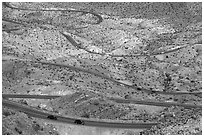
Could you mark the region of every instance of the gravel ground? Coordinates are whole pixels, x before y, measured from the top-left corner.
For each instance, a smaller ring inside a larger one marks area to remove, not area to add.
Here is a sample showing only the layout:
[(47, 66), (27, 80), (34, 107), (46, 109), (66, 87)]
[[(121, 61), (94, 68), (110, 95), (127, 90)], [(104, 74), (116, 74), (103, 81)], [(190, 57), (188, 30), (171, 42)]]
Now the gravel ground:
[[(44, 134), (48, 135), (55, 134), (99, 134), (154, 135), (189, 135), (202, 134), (202, 128), (201, 124), (202, 114), (201, 110), (197, 109), (185, 109), (181, 107), (164, 107), (130, 104), (118, 104), (106, 97), (115, 97), (125, 99), (166, 102), (201, 105), (202, 103), (202, 97), (197, 95), (180, 95), (152, 94), (130, 88), (124, 85), (128, 85), (140, 87), (150, 90), (170, 93), (177, 92), (187, 92), (191, 93), (202, 92), (202, 24), (201, 3), (105, 3), (107, 2), (85, 3), (22, 3), (18, 2), (12, 4), (17, 7), (39, 9), (46, 8), (51, 9), (74, 9), (94, 12), (100, 15), (103, 19), (102, 23), (96, 24), (98, 18), (90, 13), (59, 11), (39, 11), (17, 10), (3, 6), (2, 15), (3, 20), (2, 45), (2, 54), (3, 58), (2, 65), (2, 93), (60, 95), (64, 96), (51, 100), (25, 99), (12, 99), (16, 101), (60, 114), (64, 116), (72, 116), (101, 120), (124, 120), (124, 122), (159, 122), (159, 125), (146, 130), (130, 129), (113, 129), (90, 127), (84, 127), (72, 125), (61, 124), (30, 117), (23, 113), (14, 111), (7, 108), (3, 108), (3, 134), (25, 134), (29, 135), (34, 134)], [(17, 58), (29, 60), (47, 61), (59, 64), (70, 65), (76, 67), (72, 69), (60, 66), (53, 66), (10, 59)], [(121, 84), (107, 79), (107, 77), (125, 84)], [(12, 23), (12, 21), (20, 22), (20, 24)], [(81, 68), (81, 71), (76, 71), (76, 68)], [(145, 57), (140, 55), (145, 53)], [(21, 124), (23, 119), (25, 124)], [(21, 28), (17, 30), (11, 29)], [(179, 48), (179, 50), (171, 50)]]

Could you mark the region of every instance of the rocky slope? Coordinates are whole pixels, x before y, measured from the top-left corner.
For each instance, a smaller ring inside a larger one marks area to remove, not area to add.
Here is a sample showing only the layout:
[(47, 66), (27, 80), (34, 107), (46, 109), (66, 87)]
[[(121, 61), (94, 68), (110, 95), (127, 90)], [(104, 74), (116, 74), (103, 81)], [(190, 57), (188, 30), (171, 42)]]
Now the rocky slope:
[[(3, 13), (2, 52), (3, 56), (2, 67), (2, 93), (32, 94), (65, 95), (61, 97), (53, 100), (21, 99), (12, 99), (33, 106), (55, 112), (65, 116), (74, 116), (100, 120), (120, 120), (136, 122), (161, 122), (158, 126), (149, 130), (111, 129), (75, 126), (49, 122), (36, 118), (37, 122), (33, 124), (34, 120), (25, 114), (5, 108), (3, 110), (3, 134), (201, 134), (201, 111), (184, 109), (179, 107), (173, 107), (169, 108), (131, 104), (119, 104), (109, 100), (105, 97), (116, 97), (126, 99), (130, 99), (151, 101), (183, 103), (201, 105), (202, 100), (201, 96), (191, 95), (178, 95), (152, 94), (130, 88), (106, 78), (108, 77), (128, 85), (141, 87), (148, 90), (153, 90), (161, 92), (187, 92), (191, 93), (198, 92), (202, 92), (202, 19), (200, 3), (91, 3), (11, 3), (15, 7), (40, 9), (44, 8), (51, 9), (75, 9), (95, 12), (101, 15), (103, 20), (100, 24), (96, 24), (97, 18), (91, 14), (85, 14), (81, 12), (51, 11), (40, 11), (18, 10), (9, 8), (3, 5)], [(62, 66), (44, 65), (23, 60), (48, 61), (54, 63), (68, 65), (84, 69), (78, 72), (76, 68), (70, 69)], [(26, 123), (23, 127), (17, 128), (20, 120), (25, 119)], [(10, 60), (14, 58), (18, 58), (18, 60)], [(13, 127), (7, 125), (13, 123)]]

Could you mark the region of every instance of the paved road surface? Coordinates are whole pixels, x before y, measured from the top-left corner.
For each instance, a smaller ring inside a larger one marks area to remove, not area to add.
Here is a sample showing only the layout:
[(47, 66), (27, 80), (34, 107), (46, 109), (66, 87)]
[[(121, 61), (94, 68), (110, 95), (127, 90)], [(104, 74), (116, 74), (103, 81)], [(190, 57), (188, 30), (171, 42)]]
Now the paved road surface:
[[(157, 123), (125, 123), (113, 122), (95, 121), (82, 119), (78, 119), (66, 117), (61, 116), (53, 114), (50, 112), (45, 112), (38, 110), (33, 107), (28, 106), (20, 104), (20, 103), (15, 102), (4, 99), (2, 101), (2, 105), (7, 107), (15, 109), (23, 112), (33, 117), (35, 117), (48, 120), (53, 120), (57, 122), (61, 122), (69, 124), (74, 124), (88, 126), (100, 127), (115, 128), (126, 128), (139, 129), (150, 128), (153, 126), (159, 124)], [(53, 118), (48, 118), (48, 116), (50, 116)]]
[[(186, 104), (180, 103), (166, 102), (162, 102), (150, 101), (140, 100), (126, 99), (114, 98), (110, 97), (112, 98), (107, 97), (108, 99), (116, 102), (117, 103), (123, 103), (127, 104), (128, 103), (133, 104), (137, 104), (146, 105), (166, 107), (177, 106), (183, 107), (188, 109), (193, 108), (197, 108), (202, 109), (202, 106), (200, 105)], [(2, 97), (5, 98), (28, 98), (45, 99), (52, 99), (57, 98), (62, 96), (52, 95), (24, 95), (18, 94), (20, 95), (16, 94), (2, 94)]]

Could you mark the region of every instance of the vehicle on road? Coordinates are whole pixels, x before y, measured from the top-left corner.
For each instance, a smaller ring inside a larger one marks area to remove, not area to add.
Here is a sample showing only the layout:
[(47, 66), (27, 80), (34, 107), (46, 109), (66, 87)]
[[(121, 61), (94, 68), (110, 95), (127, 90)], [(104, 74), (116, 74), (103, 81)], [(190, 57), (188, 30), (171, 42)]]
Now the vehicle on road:
[(75, 120), (74, 123), (77, 124), (84, 125), (85, 124), (84, 121), (80, 120)]
[(57, 120), (57, 117), (52, 115), (48, 115), (50, 116), (48, 116), (46, 117), (53, 120)]

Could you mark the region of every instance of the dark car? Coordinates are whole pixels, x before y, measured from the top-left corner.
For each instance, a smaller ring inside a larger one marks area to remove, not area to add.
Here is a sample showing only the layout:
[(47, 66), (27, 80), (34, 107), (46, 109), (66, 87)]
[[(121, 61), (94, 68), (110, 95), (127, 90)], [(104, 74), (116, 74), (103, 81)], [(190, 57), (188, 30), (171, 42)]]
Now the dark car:
[(52, 115), (48, 115), (50, 116), (48, 116), (46, 117), (53, 120), (57, 120), (57, 117)]
[(77, 124), (84, 125), (84, 121), (80, 120), (75, 120), (74, 123)]

